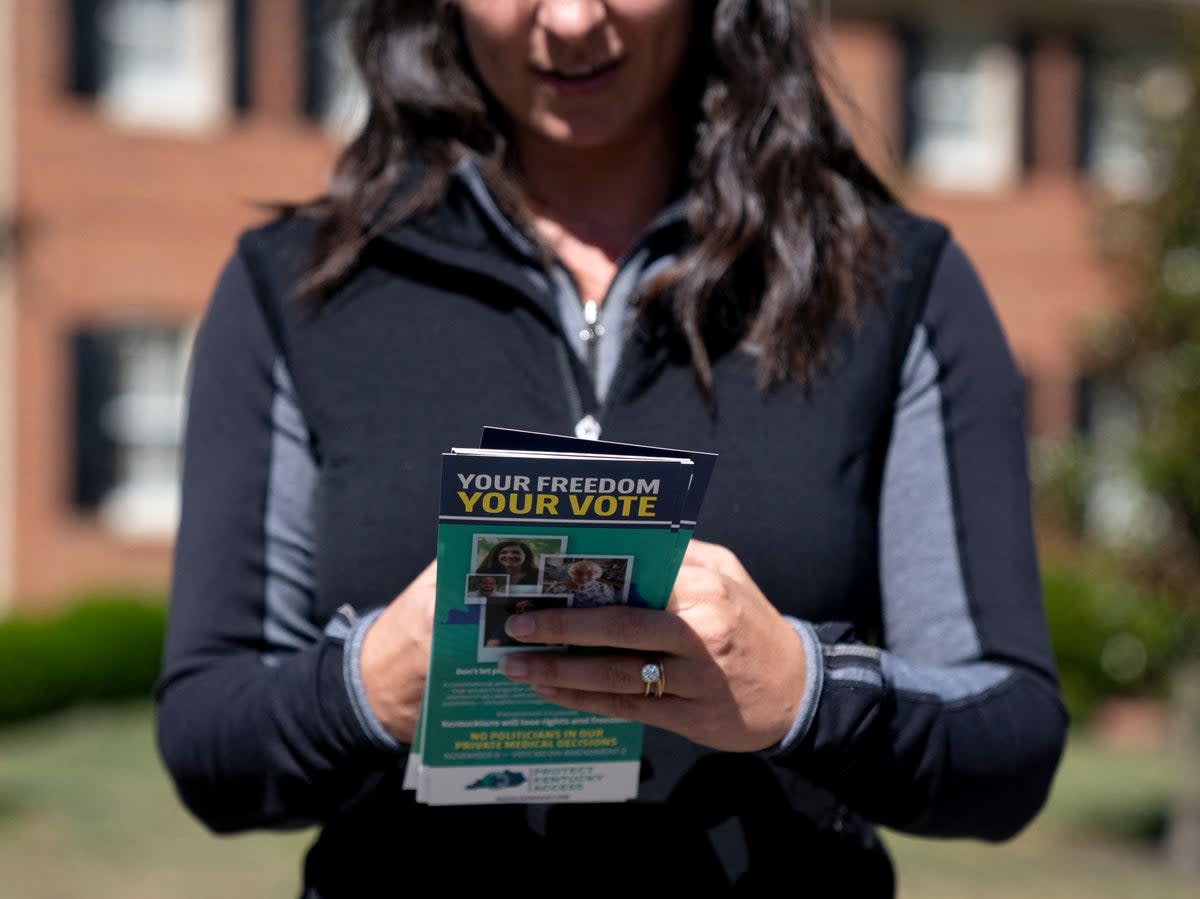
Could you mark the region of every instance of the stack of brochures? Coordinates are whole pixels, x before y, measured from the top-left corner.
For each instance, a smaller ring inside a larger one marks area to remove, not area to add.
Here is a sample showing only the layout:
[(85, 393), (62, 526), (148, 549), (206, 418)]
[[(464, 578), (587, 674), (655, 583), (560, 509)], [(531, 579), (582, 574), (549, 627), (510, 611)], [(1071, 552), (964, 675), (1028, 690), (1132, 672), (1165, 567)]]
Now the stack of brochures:
[(428, 680), (404, 781), (421, 802), (438, 805), (508, 802), (621, 801), (636, 797), (642, 744), (642, 724), (566, 709), (539, 697), (529, 685), (511, 682), (499, 672), (499, 660), (509, 652), (570, 652), (568, 647), (519, 643), (508, 636), (503, 625), (509, 616), (533, 609), (592, 607), (615, 603), (664, 609), (716, 464), (713, 454), (487, 427), (478, 449), (455, 448), (443, 454), (438, 532), (436, 609)]

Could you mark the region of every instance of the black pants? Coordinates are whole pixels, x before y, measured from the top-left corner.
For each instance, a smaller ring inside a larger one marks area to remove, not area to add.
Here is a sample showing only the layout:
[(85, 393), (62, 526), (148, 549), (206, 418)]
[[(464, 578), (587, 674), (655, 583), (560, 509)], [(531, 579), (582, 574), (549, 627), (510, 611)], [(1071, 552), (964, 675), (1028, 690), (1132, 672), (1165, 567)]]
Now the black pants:
[(610, 889), (616, 895), (671, 896), (686, 890), (702, 896), (817, 896), (827, 889), (858, 899), (894, 899), (894, 872), (888, 852), (872, 828), (844, 812), (828, 794), (787, 795), (766, 761), (751, 756), (725, 755), (696, 761), (663, 802), (586, 803), (549, 806), (502, 805), (423, 807), (395, 784), (382, 785), (327, 826), (305, 860), (305, 899), (373, 899), (377, 897), (408, 897), (424, 877), (458, 895), (516, 890), (524, 897), (587, 895)]

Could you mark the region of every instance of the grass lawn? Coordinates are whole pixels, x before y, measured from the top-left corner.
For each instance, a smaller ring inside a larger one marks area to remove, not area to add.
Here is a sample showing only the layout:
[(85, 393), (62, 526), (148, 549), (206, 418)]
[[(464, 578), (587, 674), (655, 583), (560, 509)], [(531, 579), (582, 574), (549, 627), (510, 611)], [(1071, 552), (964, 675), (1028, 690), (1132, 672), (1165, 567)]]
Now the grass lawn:
[(895, 854), (902, 897), (909, 899), (1040, 897), (1059, 899), (1152, 896), (1167, 899), (1200, 896), (1200, 879), (1172, 872), (1164, 866), (1159, 843), (1164, 829), (1173, 780), (1170, 754), (1160, 751), (1105, 748), (1077, 735), (1071, 738), (1048, 803), (1041, 816), (1023, 833), (1007, 844), (991, 845), (975, 841), (946, 842), (918, 839), (885, 831), (885, 839)]
[[(143, 704), (99, 710), (79, 710), (22, 727), (0, 730), (0, 895), (8, 899), (212, 899), (292, 899), (298, 892), (300, 858), (311, 832), (212, 837), (183, 811), (161, 769), (154, 750), (150, 709)], [(997, 847), (969, 841), (929, 841), (884, 833), (896, 856), (902, 899), (978, 899), (1154, 896), (1158, 899), (1193, 899), (1200, 894), (1200, 880), (1171, 875), (1162, 865), (1151, 837), (1161, 826), (1171, 771), (1160, 753), (1109, 750), (1076, 740), (1070, 747), (1046, 812), (1019, 838)]]
[(149, 706), (137, 705), (105, 709), (79, 710), (19, 728), (0, 730), (0, 895), (8, 899), (117, 899), (266, 899), (295, 897), (298, 892), (300, 856), (310, 834), (298, 833), (219, 837), (209, 834), (182, 809), (156, 757)]

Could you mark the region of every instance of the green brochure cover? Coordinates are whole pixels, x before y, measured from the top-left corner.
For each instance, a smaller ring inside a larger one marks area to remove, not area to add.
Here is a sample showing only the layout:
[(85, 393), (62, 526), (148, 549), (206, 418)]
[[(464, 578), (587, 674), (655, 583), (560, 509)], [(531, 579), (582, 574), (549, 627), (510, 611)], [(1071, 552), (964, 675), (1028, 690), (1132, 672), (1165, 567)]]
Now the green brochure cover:
[(507, 617), (526, 608), (583, 607), (617, 602), (654, 608), (665, 607), (692, 527), (680, 527), (685, 512), (697, 508), (693, 495), (695, 464), (688, 454), (647, 456), (611, 454), (594, 445), (595, 452), (548, 452), (513, 449), (456, 449), (442, 456), (436, 607), (429, 676), (406, 780), (420, 801), (438, 805), (510, 802), (619, 801), (636, 796), (642, 739), (641, 724), (567, 709), (542, 699), (528, 685), (510, 682), (498, 671), (499, 658), (513, 651), (566, 652), (567, 647), (514, 644), (503, 631)]

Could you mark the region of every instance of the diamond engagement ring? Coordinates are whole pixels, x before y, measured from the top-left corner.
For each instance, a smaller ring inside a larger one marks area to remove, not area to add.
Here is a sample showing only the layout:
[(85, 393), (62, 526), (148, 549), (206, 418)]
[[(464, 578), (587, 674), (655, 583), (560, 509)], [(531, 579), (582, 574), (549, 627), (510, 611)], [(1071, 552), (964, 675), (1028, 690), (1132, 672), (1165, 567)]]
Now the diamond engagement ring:
[(661, 698), (665, 692), (665, 667), (660, 659), (659, 661), (646, 663), (641, 670), (641, 675), (644, 685), (643, 695)]

